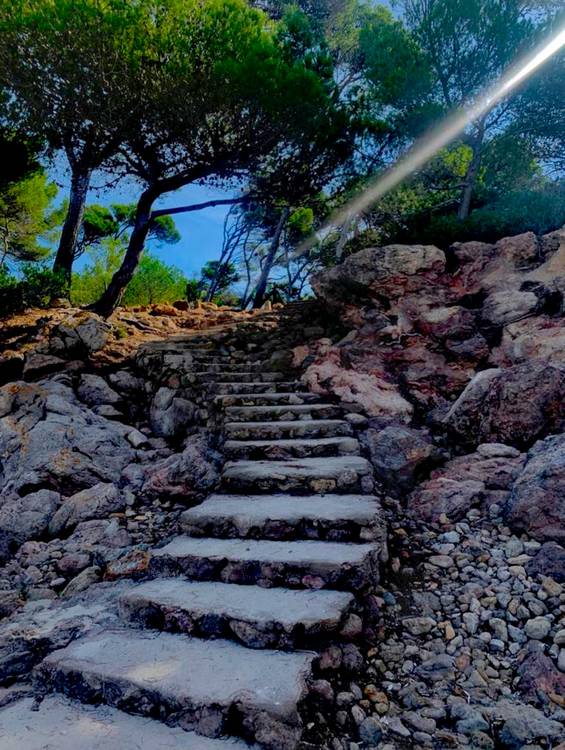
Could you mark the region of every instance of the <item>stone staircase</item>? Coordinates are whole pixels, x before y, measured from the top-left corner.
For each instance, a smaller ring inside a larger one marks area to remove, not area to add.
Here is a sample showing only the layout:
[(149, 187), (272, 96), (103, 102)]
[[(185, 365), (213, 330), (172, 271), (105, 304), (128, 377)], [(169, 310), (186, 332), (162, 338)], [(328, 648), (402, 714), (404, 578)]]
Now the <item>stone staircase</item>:
[[(374, 494), (371, 469), (339, 404), (326, 403), (308, 392), (291, 375), (267, 370), (265, 355), (225, 350), (211, 335), (178, 341), (179, 350), (191, 360), (191, 377), (207, 391), (223, 438), (226, 461), (218, 491), (181, 515), (180, 534), (151, 553), (150, 578), (132, 587), (120, 600), (123, 628), (93, 634), (49, 655), (37, 669), (37, 682), (43, 693), (61, 693), (81, 703), (114, 706), (108, 724), (120, 739), (120, 750), (150, 745), (133, 744), (134, 731), (124, 732), (121, 712), (153, 718), (147, 737), (159, 736), (161, 744), (151, 741), (151, 748), (179, 748), (178, 729), (183, 728), (185, 750), (227, 750), (256, 746), (273, 750), (293, 750), (299, 746), (303, 732), (303, 716), (320, 650), (338, 638), (361, 593), (378, 580), (379, 563), (386, 546), (381, 508)], [(265, 316), (271, 336), (303, 314), (300, 306)], [(72, 750), (90, 750), (98, 746), (74, 737)], [(53, 711), (82, 710), (74, 704), (53, 704)], [(128, 715), (126, 722), (146, 720)], [(43, 703), (59, 700), (48, 694)]]

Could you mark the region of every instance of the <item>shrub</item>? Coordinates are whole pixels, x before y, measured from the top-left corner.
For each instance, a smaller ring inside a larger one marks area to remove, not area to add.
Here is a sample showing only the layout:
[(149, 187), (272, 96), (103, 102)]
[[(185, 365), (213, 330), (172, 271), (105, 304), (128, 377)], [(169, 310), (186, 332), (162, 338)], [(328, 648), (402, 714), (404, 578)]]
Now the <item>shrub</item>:
[(26, 264), (21, 267), (21, 275), (17, 277), (4, 269), (0, 269), (0, 318), (15, 313), (31, 307), (38, 307), (43, 308), (48, 307), (53, 298), (62, 295), (64, 288), (64, 280), (60, 274), (56, 274), (47, 268), (33, 264)]

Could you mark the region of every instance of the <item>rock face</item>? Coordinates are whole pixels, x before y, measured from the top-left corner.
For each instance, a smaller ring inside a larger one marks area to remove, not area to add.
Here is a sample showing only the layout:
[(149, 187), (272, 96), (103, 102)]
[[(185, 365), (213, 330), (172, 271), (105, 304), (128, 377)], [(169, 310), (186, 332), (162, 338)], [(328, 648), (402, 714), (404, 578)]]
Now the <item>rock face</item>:
[(514, 484), (506, 509), (506, 518), (508, 523), (518, 529), (526, 531), (533, 537), (542, 541), (550, 541), (565, 542), (565, 434), (547, 438), (535, 444), (528, 454), (525, 466)]
[(195, 405), (186, 399), (176, 396), (175, 390), (165, 387), (161, 387), (155, 395), (151, 404), (150, 413), (150, 421), (152, 429), (156, 435), (166, 437), (178, 437), (192, 421), (195, 415)]
[(47, 490), (40, 490), (29, 494), (23, 497), (15, 496), (5, 498), (0, 506), (0, 563), (6, 560), (17, 547), (28, 539), (37, 539), (42, 537), (46, 531), (61, 501), (59, 493)]
[(435, 246), (414, 245), (416, 246), (390, 245), (389, 246), (364, 249), (348, 258), (341, 264), (314, 276), (311, 283), (317, 295), (326, 299), (354, 298), (358, 296), (361, 300), (371, 290), (393, 297), (399, 297), (408, 292), (419, 290), (428, 283), (430, 284), (443, 273), (445, 266), (445, 254)]
[(335, 348), (321, 352), (319, 360), (308, 367), (303, 376), (303, 381), (312, 392), (326, 395), (331, 394), (337, 396), (344, 402), (360, 405), (368, 416), (379, 417), (384, 423), (395, 420), (410, 422), (414, 408), (401, 396), (395, 384), (371, 373), (360, 373), (344, 367), (340, 361), (340, 350)]
[(394, 425), (379, 431), (371, 429), (366, 432), (365, 439), (371, 461), (375, 469), (377, 478), (381, 480), (393, 494), (401, 494), (413, 488), (417, 481), (440, 459), (441, 453), (434, 445), (427, 431), (398, 425)]
[(97, 484), (101, 481), (112, 482), (134, 458), (134, 452), (126, 437), (131, 428), (99, 417), (79, 402), (64, 376), (35, 384), (17, 382), (0, 388), (0, 454), (2, 458), (0, 469), (0, 484), (5, 494), (16, 493), (23, 497), (38, 488), (50, 488), (65, 494)]
[(170, 497), (189, 498), (205, 492), (213, 488), (217, 482), (219, 475), (219, 465), (221, 458), (218, 453), (210, 449), (205, 435), (196, 435), (187, 439), (181, 452), (158, 461), (146, 469), (142, 481), (141, 490), (145, 496), (153, 497), (166, 496)]
[(445, 417), (445, 423), (449, 430), (464, 444), (472, 446), (482, 442), (499, 442), (522, 447), (529, 445), (536, 439), (550, 433), (560, 431), (565, 423), (565, 370), (560, 367), (538, 361), (503, 369), (484, 370), (474, 377)]

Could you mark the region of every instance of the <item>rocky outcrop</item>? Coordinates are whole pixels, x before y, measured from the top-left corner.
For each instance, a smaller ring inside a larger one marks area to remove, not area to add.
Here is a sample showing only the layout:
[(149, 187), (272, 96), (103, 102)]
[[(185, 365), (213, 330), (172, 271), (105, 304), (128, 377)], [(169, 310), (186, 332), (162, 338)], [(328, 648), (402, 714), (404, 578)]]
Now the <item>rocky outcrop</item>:
[(377, 417), (383, 423), (393, 421), (410, 422), (413, 411), (412, 405), (404, 399), (394, 383), (373, 373), (360, 373), (343, 365), (340, 348), (321, 346), (317, 359), (305, 370), (301, 381), (314, 393), (336, 396), (342, 401), (360, 406), (368, 416)]
[(56, 377), (33, 384), (18, 382), (0, 388), (0, 454), (2, 458), (0, 469), (0, 484), (5, 494), (16, 493), (22, 497), (36, 490), (47, 488), (67, 495), (98, 483), (115, 481), (127, 464), (135, 460), (134, 450), (126, 438), (133, 428), (97, 416), (77, 399), (67, 378)]
[(505, 515), (507, 522), (515, 528), (526, 531), (530, 535), (541, 541), (565, 542), (565, 434), (560, 434), (536, 443), (528, 453), (525, 465), (513, 486), (512, 493), (506, 506)]
[(218, 480), (221, 457), (219, 453), (210, 448), (206, 435), (200, 434), (189, 437), (185, 442), (182, 450), (147, 467), (142, 471), (140, 489), (143, 495), (149, 497), (157, 497), (162, 496), (187, 499), (200, 497), (214, 487)]
[(453, 522), (462, 519), (472, 508), (483, 507), (488, 512), (493, 504), (500, 509), (508, 499), (511, 489), (523, 466), (525, 458), (519, 451), (510, 446), (499, 444), (483, 444), (478, 447), (477, 452), (453, 459), (440, 468), (433, 471), (430, 479), (422, 483), (408, 498), (408, 510), (417, 518), (430, 523), (437, 523), (444, 517)]
[(562, 430), (565, 425), (565, 369), (537, 360), (504, 369), (491, 369), (480, 372), (471, 381), (446, 415), (444, 422), (449, 431), (464, 445), (474, 446), (482, 442), (499, 442), (525, 448), (539, 437)]
[(411, 490), (417, 482), (427, 474), (434, 465), (441, 462), (445, 454), (435, 446), (428, 431), (421, 429), (416, 429), (401, 425), (392, 425), (381, 430), (369, 429), (364, 433), (364, 442), (377, 477), (393, 495), (401, 496), (406, 492)]

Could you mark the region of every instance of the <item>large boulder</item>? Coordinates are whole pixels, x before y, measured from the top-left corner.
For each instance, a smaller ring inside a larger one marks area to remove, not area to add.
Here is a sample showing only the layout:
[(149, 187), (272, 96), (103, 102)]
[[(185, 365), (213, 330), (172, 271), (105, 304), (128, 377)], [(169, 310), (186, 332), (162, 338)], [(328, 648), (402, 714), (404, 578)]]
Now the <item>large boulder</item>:
[(331, 303), (340, 304), (345, 299), (364, 299), (378, 294), (397, 299), (408, 293), (420, 292), (434, 285), (445, 269), (445, 253), (433, 245), (389, 245), (382, 247), (366, 248), (348, 257), (343, 263), (315, 274), (311, 279), (312, 286), (317, 295)]
[(109, 384), (100, 376), (95, 374), (83, 374), (80, 378), (77, 393), (81, 400), (90, 406), (94, 406), (104, 404), (115, 404), (120, 402), (121, 398), (117, 392), (111, 388)]
[(551, 433), (560, 431), (565, 424), (564, 398), (565, 394), (565, 369), (540, 361), (534, 361), (503, 369), (491, 369), (480, 372), (471, 381), (450, 409), (444, 420), (447, 429), (462, 445), (473, 446), (483, 442), (499, 442), (522, 448), (530, 445), (537, 439)]
[(528, 454), (526, 464), (515, 482), (505, 510), (505, 515), (507, 523), (517, 529), (525, 531), (538, 540), (565, 542), (565, 433), (547, 438), (535, 444)]
[(495, 292), (491, 294), (486, 298), (481, 311), (481, 317), (484, 323), (489, 326), (496, 327), (503, 326), (507, 324), (521, 319), (535, 311), (539, 306), (539, 300), (536, 294), (532, 292), (511, 290), (513, 291), (507, 291)]
[(378, 418), (385, 424), (392, 421), (408, 423), (412, 420), (413, 407), (400, 393), (396, 385), (389, 379), (385, 379), (383, 372), (379, 375), (346, 368), (341, 361), (341, 350), (337, 347), (325, 347), (320, 352), (314, 363), (305, 370), (302, 380), (312, 392), (324, 395), (336, 396), (343, 402), (360, 406), (366, 415)]
[(479, 446), (476, 452), (455, 458), (432, 472), (429, 480), (421, 484), (408, 498), (408, 508), (411, 515), (428, 522), (437, 523), (443, 514), (452, 522), (462, 519), (471, 508), (493, 502), (505, 502), (516, 478), (520, 473), (526, 456), (510, 446), (499, 444), (484, 444)]
[(182, 452), (176, 453), (153, 464), (142, 471), (141, 486), (141, 493), (148, 498), (156, 497), (165, 498), (180, 498), (184, 499), (202, 497), (216, 486), (219, 479), (219, 470), (221, 463), (221, 455), (209, 448), (208, 441), (205, 435), (194, 435), (187, 439)]
[(112, 513), (122, 510), (125, 505), (125, 501), (116, 486), (111, 483), (99, 483), (75, 494), (66, 500), (61, 506), (51, 521), (49, 527), (50, 533), (54, 535), (59, 534), (62, 530), (72, 528), (82, 521), (98, 518), (106, 518)]
[(61, 497), (59, 493), (43, 489), (20, 497), (16, 495), (0, 500), (0, 562), (4, 562), (24, 541), (41, 538), (47, 530), (49, 524), (61, 501)]
[(508, 261), (518, 268), (531, 265), (540, 259), (540, 248), (537, 236), (531, 231), (525, 233), (503, 238), (496, 243), (496, 249), (499, 256)]
[(32, 383), (17, 382), (0, 387), (0, 490), (5, 497), (11, 494), (25, 495), (37, 489), (49, 488), (65, 496), (102, 482), (112, 482), (119, 478), (124, 467), (135, 459), (135, 452), (127, 438), (132, 428), (96, 415), (76, 398), (67, 378), (60, 376), (53, 379)]
[(196, 414), (196, 407), (191, 401), (177, 396), (175, 390), (167, 387), (160, 387), (156, 393), (151, 403), (150, 410), (150, 421), (153, 432), (158, 436), (170, 438), (178, 437), (186, 430), (187, 426), (193, 422)]
[(439, 460), (442, 454), (432, 443), (429, 433), (425, 430), (421, 430), (402, 425), (391, 425), (379, 431), (372, 429), (367, 430), (364, 436), (364, 441), (369, 453), (369, 457), (374, 468), (376, 476), (386, 487), (390, 493), (397, 495), (409, 491), (431, 466)]
[(103, 348), (109, 339), (112, 329), (111, 325), (94, 313), (83, 311), (72, 314), (51, 330), (49, 345), (50, 351), (55, 353), (64, 352), (78, 355), (85, 354), (90, 354)]
[(408, 499), (408, 509), (410, 514), (418, 519), (431, 523), (438, 523), (444, 515), (451, 523), (464, 517), (469, 510), (479, 504), (484, 497), (485, 487), (483, 481), (471, 480), (458, 480), (447, 477), (438, 477), (430, 480), (422, 484)]
[(515, 364), (535, 359), (544, 360), (552, 363), (565, 365), (565, 326), (563, 318), (543, 316), (525, 318), (505, 326), (500, 346), (492, 352), (491, 361), (495, 364), (503, 366)]

